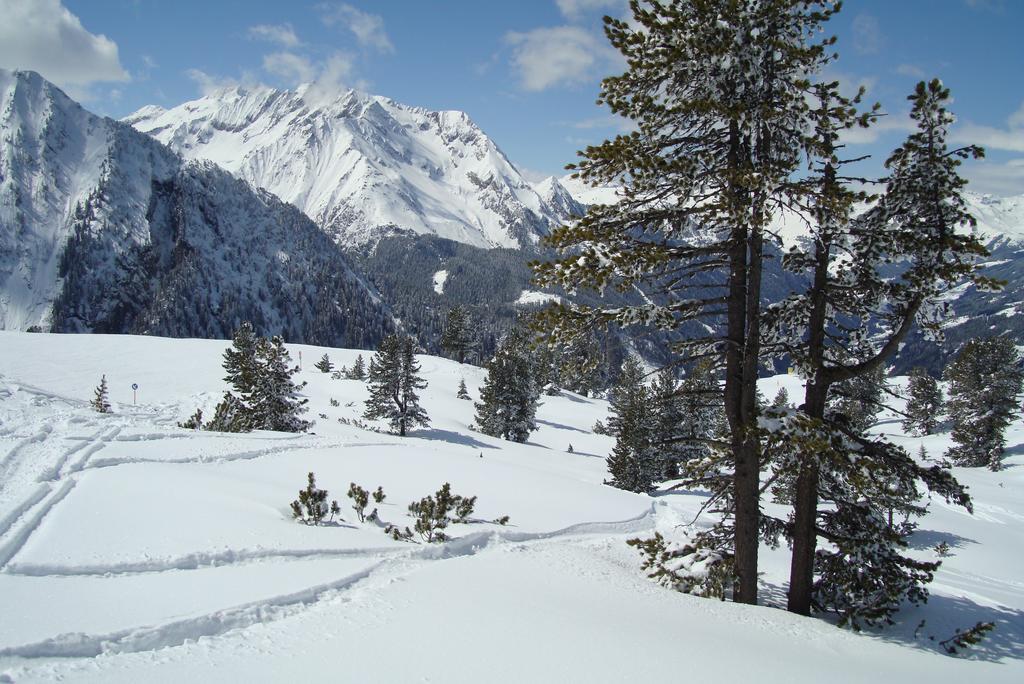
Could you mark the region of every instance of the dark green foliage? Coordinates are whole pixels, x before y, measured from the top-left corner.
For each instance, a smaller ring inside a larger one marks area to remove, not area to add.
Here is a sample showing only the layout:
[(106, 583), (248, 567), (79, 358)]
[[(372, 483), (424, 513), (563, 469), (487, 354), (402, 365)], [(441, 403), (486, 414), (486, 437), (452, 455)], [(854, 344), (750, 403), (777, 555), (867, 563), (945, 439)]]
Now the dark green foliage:
[(732, 587), (733, 579), (731, 556), (713, 548), (710, 537), (698, 535), (692, 542), (680, 544), (667, 542), (657, 531), (653, 537), (648, 539), (635, 538), (626, 541), (628, 545), (636, 548), (643, 558), (642, 569), (648, 571), (648, 576), (664, 586), (685, 593), (718, 598), (724, 601)]
[(948, 639), (939, 642), (939, 644), (948, 654), (953, 655), (958, 653), (958, 649), (965, 649), (970, 646), (980, 643), (987, 634), (995, 629), (995, 624), (991, 622), (978, 622), (975, 626), (963, 631), (957, 628), (954, 635)]
[(715, 376), (712, 365), (707, 362), (699, 362), (689, 370), (678, 389), (678, 403), (671, 401), (668, 416), (678, 413), (679, 423), (667, 436), (673, 449), (677, 475), (688, 487), (700, 487), (712, 492), (716, 507), (728, 506), (731, 499), (731, 476), (724, 442), (727, 428), (723, 411), (722, 389)]
[(986, 466), (994, 471), (1000, 469), (1005, 445), (1004, 431), (1019, 410), (1018, 396), (1024, 382), (1024, 373), (1021, 369), (1021, 360), (1011, 339), (1003, 337), (973, 340), (967, 344), (953, 363), (946, 368), (945, 378), (949, 383), (949, 399), (946, 410), (953, 422), (952, 438), (955, 445), (946, 452), (946, 457), (961, 466)]
[(223, 354), (223, 367), (227, 374), (223, 380), (229, 383), (237, 394), (244, 397), (252, 393), (259, 370), (259, 365), (256, 358), (257, 350), (260, 339), (255, 333), (252, 324), (245, 320), (234, 332), (232, 338), (232, 345)]
[(104, 373), (101, 377), (101, 381), (94, 391), (94, 398), (91, 402), (92, 409), (100, 413), (107, 413), (111, 412), (111, 406), (108, 399), (108, 393), (107, 384)]
[(341, 511), (336, 501), (332, 501), (329, 507), (327, 503), (328, 490), (317, 489), (314, 472), (309, 472), (307, 476), (307, 487), (299, 492), (298, 499), (290, 503), (293, 517), (308, 525), (319, 525), (330, 511), (332, 521), (334, 515)]
[(307, 398), (299, 398), (298, 393), (306, 384), (296, 385), (291, 378), (299, 369), (290, 365), (290, 356), (280, 337), (275, 337), (268, 341), (261, 338), (257, 346), (257, 357), (258, 371), (251, 391), (242, 397), (248, 414), (249, 428), (286, 432), (302, 432), (310, 426), (309, 422), (298, 417), (306, 411)]
[(392, 537), (395, 541), (412, 541), (413, 533), (408, 526), (402, 529), (394, 525), (389, 524), (384, 527), (384, 532)]
[(537, 427), (535, 417), (539, 396), (539, 390), (526, 337), (521, 329), (513, 328), (502, 342), (495, 355), (487, 364), (487, 377), (480, 393), (481, 401), (475, 404), (476, 412), (476, 426), (482, 433), (516, 442), (524, 443)]
[(408, 430), (418, 425), (429, 426), (429, 419), (426, 412), (419, 404), (419, 398), (416, 390), (426, 387), (427, 383), (419, 377), (419, 366), (414, 357), (414, 344), (412, 339), (407, 337), (389, 336), (382, 341), (380, 348), (371, 360), (369, 372), (369, 395), (363, 417), (369, 420), (386, 419), (399, 436), (405, 436)]
[(460, 382), (456, 397), (460, 399), (467, 400), (472, 400), (468, 392), (464, 379), (460, 379)]
[(885, 370), (880, 366), (873, 371), (856, 376), (832, 386), (829, 393), (830, 406), (828, 410), (832, 415), (833, 419), (848, 426), (857, 433), (863, 433), (875, 423), (877, 415), (883, 406), (883, 393), (886, 388)]
[(453, 520), (451, 516), (454, 514), (456, 522), (464, 523), (472, 513), (477, 497), (464, 497), (452, 494), (450, 484), (446, 482), (441, 487), (434, 495), (425, 497), (419, 501), (411, 503), (408, 508), (410, 514), (416, 518), (414, 529), (427, 542), (442, 542), (448, 539), (444, 531)]
[(504, 515), (492, 521), (496, 524), (503, 526), (507, 525), (510, 520), (510, 516)]
[(892, 624), (891, 617), (905, 601), (915, 605), (927, 601), (928, 592), (923, 585), (930, 583), (940, 563), (920, 561), (902, 554), (913, 525), (889, 525), (882, 509), (870, 502), (863, 503), (842, 501), (836, 509), (822, 514), (829, 538), (836, 547), (818, 549), (815, 561), (815, 571), (818, 578), (814, 586), (813, 605), (817, 611), (835, 612), (840, 616), (839, 625), (859, 629), (863, 623), (872, 626)]
[(185, 421), (177, 423), (178, 427), (186, 429), (198, 430), (203, 427), (202, 416), (202, 410), (198, 408), (190, 418)]
[(291, 378), (298, 371), (298, 367), (292, 367), (290, 356), (280, 336), (269, 339), (256, 336), (251, 325), (245, 322), (235, 331), (231, 347), (225, 351), (223, 364), (227, 374), (226, 379), (238, 393), (238, 397), (228, 391), (216, 408), (214, 416), (204, 429), (229, 432), (242, 432), (257, 429), (288, 432), (300, 432), (308, 429), (310, 423), (298, 417), (306, 411), (307, 399), (299, 398), (298, 393), (306, 384), (296, 385)]
[(247, 409), (241, 400), (230, 392), (226, 392), (216, 407), (213, 418), (202, 428), (206, 430), (222, 432), (244, 432), (250, 430)]
[(345, 375), (346, 379), (365, 380), (367, 376), (365, 365), (365, 362), (361, 353), (357, 358), (352, 367)]
[(652, 443), (652, 437), (655, 433), (656, 414), (654, 410), (650, 389), (643, 384), (644, 372), (636, 358), (630, 357), (624, 362), (616, 385), (612, 388), (610, 396), (610, 417), (608, 421), (609, 432), (617, 439), (612, 454), (606, 459), (610, 477), (605, 483), (629, 491), (645, 493), (651, 490), (655, 479), (659, 477), (664, 469), (657, 449)]
[(377, 504), (381, 504), (386, 499), (386, 495), (383, 491), (382, 486), (378, 486), (378, 487), (372, 494), (373, 499)]
[(314, 367), (319, 370), (323, 373), (327, 374), (331, 373), (334, 369), (333, 365), (329, 358), (328, 354), (325, 353), (318, 362), (314, 364)]
[(474, 327), (468, 308), (462, 305), (457, 305), (449, 310), (445, 321), (444, 330), (440, 340), (440, 347), (451, 355), (460, 364), (465, 362), (466, 354), (475, 346), (474, 335)]
[(908, 388), (908, 395), (902, 427), (906, 431), (913, 431), (923, 435), (929, 435), (935, 432), (943, 404), (943, 395), (937, 381), (924, 368), (916, 367), (909, 373)]
[(355, 511), (360, 522), (364, 522), (366, 518), (365, 510), (369, 502), (369, 495), (367, 491), (353, 482), (349, 484), (351, 485), (346, 495), (353, 500), (353, 510)]

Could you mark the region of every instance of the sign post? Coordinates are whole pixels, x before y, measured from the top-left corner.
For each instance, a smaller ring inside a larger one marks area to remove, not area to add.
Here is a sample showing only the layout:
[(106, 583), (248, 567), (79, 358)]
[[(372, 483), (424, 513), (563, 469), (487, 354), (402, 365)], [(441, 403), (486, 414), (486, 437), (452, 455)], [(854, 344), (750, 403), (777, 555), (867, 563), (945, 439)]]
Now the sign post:
[(136, 383), (132, 383), (133, 395), (133, 405), (136, 405), (137, 395), (137, 391), (139, 387), (140, 386)]

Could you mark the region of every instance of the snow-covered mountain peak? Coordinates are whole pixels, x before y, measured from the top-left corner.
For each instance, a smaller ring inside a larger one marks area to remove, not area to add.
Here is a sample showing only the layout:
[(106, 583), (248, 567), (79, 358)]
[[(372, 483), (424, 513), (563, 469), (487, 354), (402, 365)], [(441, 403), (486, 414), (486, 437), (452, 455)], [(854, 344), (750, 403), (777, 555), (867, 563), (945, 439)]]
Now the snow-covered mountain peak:
[(325, 92), (320, 84), (306, 84), (294, 90), (238, 87), (218, 92), (167, 110), (145, 108), (124, 119), (186, 157), (208, 159), (300, 208), (341, 244), (356, 245), (395, 228), (422, 234), (432, 234), (481, 247), (532, 245), (565, 217), (565, 207), (545, 201), (498, 148), (464, 112), (426, 110), (355, 90)]

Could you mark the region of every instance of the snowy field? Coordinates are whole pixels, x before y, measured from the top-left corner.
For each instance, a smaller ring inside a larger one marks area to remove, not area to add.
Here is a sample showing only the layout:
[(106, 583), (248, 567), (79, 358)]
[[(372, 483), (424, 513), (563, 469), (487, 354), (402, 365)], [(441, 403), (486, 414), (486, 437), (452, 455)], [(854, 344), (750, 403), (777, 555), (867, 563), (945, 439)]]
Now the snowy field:
[[(940, 540), (950, 545), (926, 606), (905, 609), (890, 629), (855, 633), (769, 607), (750, 607), (681, 595), (648, 581), (626, 539), (691, 522), (704, 498), (697, 493), (630, 494), (602, 485), (612, 438), (590, 434), (596, 420), (607, 418), (607, 402), (571, 395), (543, 398), (538, 431), (522, 446), (472, 432), (473, 403), (454, 397), (461, 378), (477, 397), (484, 371), (433, 357), (419, 357), (428, 387), (421, 395), (432, 425), (401, 438), (337, 422), (361, 417), (366, 386), (357, 381), (332, 379), (312, 366), (326, 350), (336, 365), (351, 365), (359, 352), (289, 345), (294, 359), (301, 352), (313, 428), (309, 435), (196, 433), (175, 426), (201, 406), (208, 418), (225, 388), (220, 361), (227, 342), (115, 336), (67, 336), (0, 332), (0, 681), (292, 681), (314, 677), (345, 681), (570, 682), (753, 678), (758, 682), (829, 681), (1022, 682), (1024, 666), (1024, 424), (1017, 422), (1008, 433), (1009, 459), (1003, 472), (956, 469), (975, 501), (974, 516), (934, 500), (913, 541), (916, 555), (933, 560)], [(432, 545), (393, 541), (374, 522), (359, 523), (345, 494), (351, 481), (388, 494), (379, 511), (383, 521), (412, 526), (405, 507), (449, 481), (455, 493), (478, 496), (474, 520), (448, 529), (456, 539)], [(288, 508), (311, 471), (342, 507), (343, 521), (316, 528), (295, 523)], [(784, 605), (788, 553), (764, 548), (762, 600), (770, 606)], [(964, 657), (945, 656), (935, 643), (981, 620), (996, 622), (996, 630)], [(895, 437), (912, 452), (941, 456), (949, 434), (920, 438)], [(87, 405), (102, 373), (110, 385), (113, 414), (97, 414)], [(765, 379), (761, 390), (770, 399), (783, 384), (793, 399), (800, 395), (795, 377)], [(899, 435), (899, 419), (885, 414), (875, 430)], [(508, 514), (509, 526), (487, 522)]]

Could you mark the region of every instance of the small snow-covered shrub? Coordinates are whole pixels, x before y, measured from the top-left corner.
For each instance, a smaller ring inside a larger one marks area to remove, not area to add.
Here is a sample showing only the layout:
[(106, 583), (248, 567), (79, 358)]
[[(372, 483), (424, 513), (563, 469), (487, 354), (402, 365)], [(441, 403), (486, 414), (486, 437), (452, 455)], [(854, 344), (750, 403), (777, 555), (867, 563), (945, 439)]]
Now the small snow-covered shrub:
[(434, 495), (425, 497), (419, 501), (409, 504), (408, 511), (416, 518), (414, 526), (415, 531), (427, 542), (442, 542), (448, 539), (444, 531), (453, 520), (451, 516), (454, 512), (455, 522), (465, 523), (473, 511), (477, 496), (465, 497), (452, 494), (450, 484), (446, 482)]
[(100, 384), (94, 389), (94, 398), (91, 403), (92, 408), (99, 413), (111, 413), (111, 406), (108, 399), (108, 392), (107, 383), (104, 373), (101, 377)]
[(347, 493), (348, 497), (353, 500), (353, 510), (355, 511), (360, 522), (364, 522), (366, 518), (365, 510), (369, 501), (369, 494), (365, 489), (353, 482), (350, 487)]
[(340, 508), (336, 500), (332, 501), (329, 508), (327, 502), (328, 491), (317, 488), (314, 473), (310, 471), (307, 476), (307, 487), (299, 491), (298, 499), (291, 503), (292, 517), (308, 525), (319, 525), (329, 512), (331, 522), (336, 514), (340, 514)]

